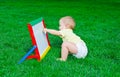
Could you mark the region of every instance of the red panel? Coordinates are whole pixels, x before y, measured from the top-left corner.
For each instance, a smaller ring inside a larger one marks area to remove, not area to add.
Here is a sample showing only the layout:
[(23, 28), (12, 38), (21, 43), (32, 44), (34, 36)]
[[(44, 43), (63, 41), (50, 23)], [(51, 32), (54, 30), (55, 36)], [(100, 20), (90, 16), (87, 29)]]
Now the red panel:
[[(32, 40), (32, 44), (37, 46), (36, 42), (33, 31), (32, 27), (29, 23), (28, 25), (28, 29), (30, 33), (30, 36)], [(40, 58), (40, 54), (38, 50), (38, 48), (35, 49), (35, 54), (27, 57), (27, 59), (36, 58), (39, 62)]]
[(32, 27), (29, 23), (28, 25), (28, 29), (30, 33), (31, 39), (32, 37), (32, 44), (35, 45), (36, 45), (36, 43), (33, 32)]

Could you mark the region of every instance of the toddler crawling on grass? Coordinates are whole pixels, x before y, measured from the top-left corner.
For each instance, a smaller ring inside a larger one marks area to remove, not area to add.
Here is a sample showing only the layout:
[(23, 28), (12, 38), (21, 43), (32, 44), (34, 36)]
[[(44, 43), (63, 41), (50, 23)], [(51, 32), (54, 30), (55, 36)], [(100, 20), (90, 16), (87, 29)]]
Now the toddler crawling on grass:
[(54, 35), (60, 36), (62, 38), (63, 42), (61, 46), (61, 57), (57, 59), (61, 61), (66, 61), (69, 53), (73, 54), (73, 56), (75, 56), (77, 58), (85, 58), (86, 57), (88, 52), (87, 47), (84, 41), (78, 36), (74, 33), (73, 32), (74, 26), (75, 28), (75, 23), (73, 18), (69, 16), (64, 16), (66, 17), (62, 17), (59, 22), (59, 28), (60, 30), (59, 31), (51, 29), (49, 29), (45, 28), (44, 31)]

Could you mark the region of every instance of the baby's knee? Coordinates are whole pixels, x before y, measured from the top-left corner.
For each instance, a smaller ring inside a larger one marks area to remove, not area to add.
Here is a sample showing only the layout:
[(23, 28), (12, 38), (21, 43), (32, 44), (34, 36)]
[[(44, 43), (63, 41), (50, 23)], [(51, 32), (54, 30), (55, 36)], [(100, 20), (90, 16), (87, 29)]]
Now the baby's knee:
[(67, 47), (68, 46), (68, 42), (63, 42), (61, 46), (62, 47)]

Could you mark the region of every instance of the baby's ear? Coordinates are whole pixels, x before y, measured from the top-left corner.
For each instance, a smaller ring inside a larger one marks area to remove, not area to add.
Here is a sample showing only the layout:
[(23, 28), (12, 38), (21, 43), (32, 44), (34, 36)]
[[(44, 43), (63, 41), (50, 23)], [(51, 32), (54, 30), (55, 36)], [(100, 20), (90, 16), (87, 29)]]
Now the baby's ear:
[(68, 28), (71, 28), (72, 30), (72, 26), (70, 24), (66, 24), (67, 29)]
[(64, 24), (66, 25), (64, 26), (68, 28), (69, 26), (69, 24)]

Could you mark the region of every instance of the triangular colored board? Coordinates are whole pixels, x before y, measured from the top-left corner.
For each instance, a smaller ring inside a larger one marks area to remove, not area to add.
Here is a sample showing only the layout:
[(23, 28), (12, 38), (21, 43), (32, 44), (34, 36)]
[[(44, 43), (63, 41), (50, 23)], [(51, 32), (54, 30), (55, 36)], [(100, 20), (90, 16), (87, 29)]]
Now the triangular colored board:
[(37, 19), (33, 21), (28, 24), (28, 27), (32, 41), (33, 46), (37, 46), (37, 48), (35, 50), (35, 54), (27, 57), (27, 59), (35, 58), (39, 61), (43, 59), (49, 50), (50, 48), (50, 43), (48, 39), (48, 34), (44, 32), (44, 28), (46, 27), (44, 22), (43, 18), (38, 18), (40, 19)]

